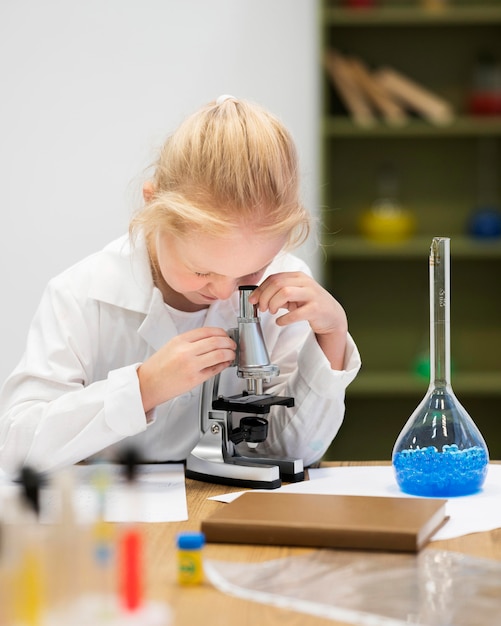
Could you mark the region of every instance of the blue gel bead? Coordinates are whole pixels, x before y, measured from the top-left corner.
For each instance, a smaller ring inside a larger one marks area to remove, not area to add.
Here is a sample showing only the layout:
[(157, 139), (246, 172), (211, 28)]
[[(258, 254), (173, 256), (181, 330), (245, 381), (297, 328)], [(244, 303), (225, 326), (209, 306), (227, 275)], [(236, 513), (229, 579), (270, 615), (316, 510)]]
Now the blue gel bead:
[(441, 453), (429, 446), (424, 457), (423, 450), (407, 450), (395, 454), (393, 461), (397, 481), (402, 491), (414, 495), (434, 497), (451, 497), (471, 494), (479, 491), (483, 484), (487, 472), (488, 462), (487, 454), (483, 448), (477, 446), (464, 450), (459, 450), (457, 445), (444, 446)]

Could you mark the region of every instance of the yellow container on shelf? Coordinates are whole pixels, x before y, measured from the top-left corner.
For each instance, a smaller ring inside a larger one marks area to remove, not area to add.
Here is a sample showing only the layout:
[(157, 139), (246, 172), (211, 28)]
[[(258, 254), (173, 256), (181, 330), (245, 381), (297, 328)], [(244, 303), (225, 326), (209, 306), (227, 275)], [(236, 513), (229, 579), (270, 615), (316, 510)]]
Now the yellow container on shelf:
[(386, 200), (382, 199), (373, 204), (370, 208), (362, 213), (359, 220), (359, 228), (363, 236), (372, 241), (382, 244), (390, 244), (399, 243), (408, 239), (413, 235), (416, 229), (416, 221), (412, 212), (401, 207), (391, 200)]

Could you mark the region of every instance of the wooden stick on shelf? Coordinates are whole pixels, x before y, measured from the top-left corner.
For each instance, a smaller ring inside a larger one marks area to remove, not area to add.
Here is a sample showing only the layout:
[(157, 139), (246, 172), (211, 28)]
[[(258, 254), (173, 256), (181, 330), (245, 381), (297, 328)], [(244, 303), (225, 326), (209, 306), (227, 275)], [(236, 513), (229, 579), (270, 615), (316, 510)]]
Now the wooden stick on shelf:
[(444, 125), (453, 121), (454, 114), (452, 108), (448, 102), (438, 96), (412, 80), (393, 69), (388, 67), (384, 67), (377, 70), (374, 75), (377, 81), (381, 84), (396, 98), (406, 107), (417, 112), (430, 122), (439, 125)]
[(391, 125), (396, 126), (402, 126), (408, 121), (408, 117), (403, 107), (394, 98), (390, 92), (386, 89), (382, 83), (374, 78), (364, 62), (360, 59), (355, 57), (348, 57), (346, 60), (352, 72), (353, 76), (360, 86), (375, 109), (379, 111), (386, 122)]
[(330, 50), (325, 53), (324, 62), (327, 71), (344, 104), (352, 116), (355, 123), (365, 127), (373, 125), (376, 121), (374, 114), (353, 74), (353, 72), (350, 66), (341, 54), (334, 50)]

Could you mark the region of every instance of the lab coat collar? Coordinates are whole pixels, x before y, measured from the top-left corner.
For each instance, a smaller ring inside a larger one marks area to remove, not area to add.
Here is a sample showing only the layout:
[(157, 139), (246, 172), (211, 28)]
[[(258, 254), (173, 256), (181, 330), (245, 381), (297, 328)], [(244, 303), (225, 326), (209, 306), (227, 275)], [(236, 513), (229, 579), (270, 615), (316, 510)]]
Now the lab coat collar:
[(177, 330), (175, 325), (165, 306), (161, 292), (154, 286), (149, 310), (143, 322), (138, 330), (139, 335), (144, 339), (157, 351), (168, 341), (177, 335)]
[(139, 237), (132, 247), (128, 236), (124, 236), (105, 247), (103, 251), (97, 255), (96, 267), (92, 277), (89, 293), (91, 298), (124, 309), (144, 314), (145, 317), (138, 329), (139, 335), (156, 350), (163, 346), (166, 342), (177, 334), (175, 325), (166, 310), (160, 290), (154, 286), (146, 244), (143, 237)]
[(93, 273), (89, 291), (91, 298), (126, 309), (146, 314), (150, 309), (154, 287), (146, 244), (143, 237), (139, 237), (132, 247), (127, 234), (106, 246), (96, 257), (96, 266)]

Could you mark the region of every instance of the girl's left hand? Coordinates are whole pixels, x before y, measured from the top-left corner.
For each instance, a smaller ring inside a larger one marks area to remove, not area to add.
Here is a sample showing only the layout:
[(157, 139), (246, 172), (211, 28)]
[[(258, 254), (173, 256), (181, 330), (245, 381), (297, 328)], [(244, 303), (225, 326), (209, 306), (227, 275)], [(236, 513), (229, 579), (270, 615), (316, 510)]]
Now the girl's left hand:
[(302, 272), (282, 272), (267, 277), (263, 283), (255, 289), (249, 298), (250, 304), (257, 304), (261, 312), (268, 311), (273, 314), (277, 313), (279, 309), (286, 309), (288, 312), (278, 317), (276, 323), (282, 327), (299, 321), (308, 321), (317, 338), (318, 343), (330, 361), (333, 369), (341, 369), (343, 365), (347, 334), (347, 319), (345, 311), (336, 299), (313, 278)]
[(269, 276), (261, 285), (254, 290), (249, 299), (250, 303), (257, 304), (261, 312), (268, 311), (273, 314), (277, 313), (279, 309), (285, 309), (289, 312), (277, 318), (277, 324), (283, 326), (300, 321), (308, 321), (314, 333), (318, 335), (347, 330), (346, 314), (341, 306), (329, 292), (322, 287), (311, 277), (302, 272), (284, 272)]

